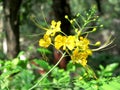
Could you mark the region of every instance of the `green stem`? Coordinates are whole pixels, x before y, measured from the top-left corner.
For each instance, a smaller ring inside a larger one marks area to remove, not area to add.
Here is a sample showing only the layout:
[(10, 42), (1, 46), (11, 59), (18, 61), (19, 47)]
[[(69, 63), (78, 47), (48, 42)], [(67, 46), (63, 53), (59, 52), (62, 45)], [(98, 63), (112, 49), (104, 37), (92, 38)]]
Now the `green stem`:
[(29, 89), (30, 90), (31, 90), (38, 86), (41, 81), (54, 69), (62, 60), (64, 57), (66, 53), (65, 51), (57, 63), (44, 75), (36, 84)]

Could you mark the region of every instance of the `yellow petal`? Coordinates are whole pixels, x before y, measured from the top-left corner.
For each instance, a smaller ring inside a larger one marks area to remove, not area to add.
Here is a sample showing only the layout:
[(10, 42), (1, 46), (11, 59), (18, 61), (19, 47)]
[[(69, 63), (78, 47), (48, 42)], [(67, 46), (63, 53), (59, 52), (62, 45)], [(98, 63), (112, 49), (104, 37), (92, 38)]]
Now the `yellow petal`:
[(57, 35), (55, 38), (55, 47), (56, 49), (60, 49), (64, 44), (66, 40), (66, 37), (61, 35)]
[(66, 46), (67, 46), (69, 50), (73, 50), (75, 46), (75, 36), (68, 36), (67, 40), (66, 41)]
[(41, 38), (39, 41), (39, 46), (46, 47), (48, 47), (51, 43), (51, 38), (47, 35), (45, 34), (42, 40)]

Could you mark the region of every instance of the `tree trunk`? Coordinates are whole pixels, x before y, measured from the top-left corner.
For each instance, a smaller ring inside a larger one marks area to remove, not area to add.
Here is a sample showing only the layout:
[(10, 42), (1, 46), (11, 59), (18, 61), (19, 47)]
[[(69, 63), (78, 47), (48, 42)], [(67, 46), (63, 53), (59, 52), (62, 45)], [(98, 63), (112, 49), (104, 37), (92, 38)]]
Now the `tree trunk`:
[(70, 8), (68, 0), (53, 0), (53, 7), (55, 18), (57, 21), (61, 21), (62, 22), (61, 27), (62, 31), (65, 32), (68, 36), (70, 33), (70, 26), (71, 26), (69, 21), (66, 19), (65, 20), (65, 15), (68, 15), (69, 19), (71, 15)]
[(102, 15), (103, 14), (101, 6), (101, 0), (95, 0), (97, 5), (99, 15)]
[[(61, 21), (61, 30), (68, 35), (70, 34), (70, 26), (71, 26), (69, 21), (66, 19), (65, 20), (65, 15), (68, 15), (69, 19), (71, 15), (70, 8), (68, 0), (53, 0), (53, 7), (52, 5), (54, 13), (55, 17), (55, 18), (57, 21)], [(54, 60), (55, 58), (54, 63), (55, 63), (60, 59), (61, 55), (58, 51), (54, 49)], [(65, 70), (66, 66), (67, 60), (69, 57), (68, 58), (64, 58), (60, 63), (59, 66), (60, 68), (64, 68)]]
[(22, 0), (3, 0), (4, 12), (4, 28), (6, 36), (7, 44), (7, 57), (10, 58), (15, 58), (19, 52), (20, 51), (19, 40), (19, 10)]

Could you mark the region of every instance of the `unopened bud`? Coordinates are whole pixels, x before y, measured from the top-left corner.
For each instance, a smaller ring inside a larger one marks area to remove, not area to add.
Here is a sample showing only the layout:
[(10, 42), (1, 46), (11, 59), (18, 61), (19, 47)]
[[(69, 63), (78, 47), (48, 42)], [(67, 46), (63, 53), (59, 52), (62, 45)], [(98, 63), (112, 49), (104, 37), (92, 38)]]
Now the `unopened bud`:
[(70, 20), (71, 25), (74, 21), (72, 20)]
[(79, 13), (75, 16), (79, 17), (80, 15), (80, 13)]
[(100, 27), (103, 27), (103, 25), (100, 25)]
[(65, 15), (65, 18), (68, 19), (68, 15)]
[(96, 28), (93, 28), (92, 32), (93, 30), (93, 32), (97, 30)]
[(99, 41), (95, 43), (95, 46), (100, 46), (101, 44), (101, 42)]

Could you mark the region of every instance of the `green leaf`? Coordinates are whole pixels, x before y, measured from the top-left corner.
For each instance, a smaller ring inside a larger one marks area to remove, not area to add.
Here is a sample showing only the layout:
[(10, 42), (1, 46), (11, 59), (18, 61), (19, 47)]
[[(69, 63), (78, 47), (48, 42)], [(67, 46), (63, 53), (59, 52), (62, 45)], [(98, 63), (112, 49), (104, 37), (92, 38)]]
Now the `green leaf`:
[(44, 60), (36, 59), (35, 58), (34, 62), (44, 69), (47, 70), (51, 69), (50, 68), (49, 64), (45, 61)]
[(107, 83), (102, 86), (103, 90), (120, 90), (120, 83), (119, 83), (115, 81), (113, 81), (109, 82), (107, 85)]
[(70, 71), (75, 71), (76, 67), (74, 66), (76, 65), (71, 62), (70, 61), (67, 65), (67, 70)]
[(37, 51), (43, 54), (52, 54), (52, 52), (46, 48), (37, 48)]
[(0, 60), (0, 64), (3, 64), (3, 62), (4, 61)]
[(106, 66), (105, 71), (107, 72), (111, 72), (117, 68), (119, 64), (117, 63), (113, 63), (111, 64)]
[(1, 80), (7, 78), (12, 75), (21, 71), (19, 69), (15, 69), (15, 70), (5, 72), (1, 74), (0, 79)]
[(104, 70), (104, 67), (101, 65), (99, 66), (101, 70)]

